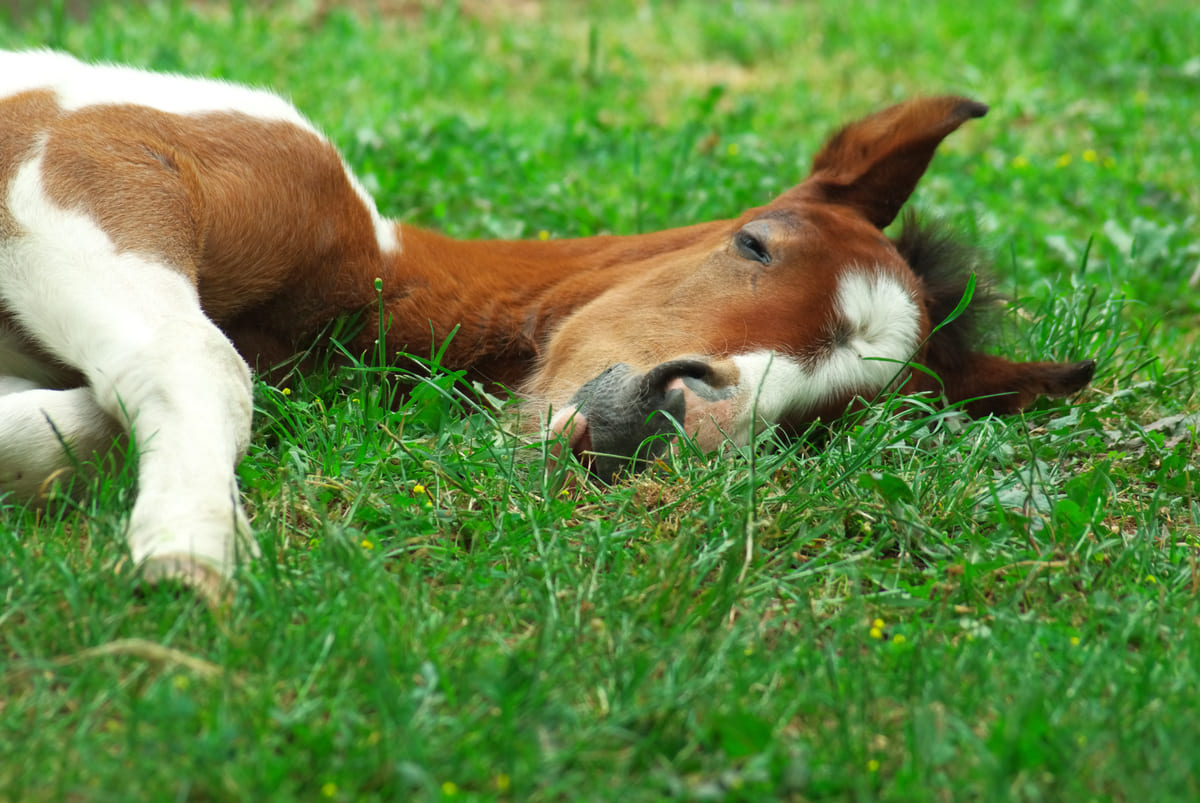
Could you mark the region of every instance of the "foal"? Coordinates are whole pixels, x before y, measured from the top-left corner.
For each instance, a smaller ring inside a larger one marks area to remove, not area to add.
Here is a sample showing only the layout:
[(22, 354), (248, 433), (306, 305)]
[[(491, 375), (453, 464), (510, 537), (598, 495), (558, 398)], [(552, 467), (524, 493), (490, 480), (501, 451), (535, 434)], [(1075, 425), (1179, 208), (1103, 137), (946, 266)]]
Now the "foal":
[[(230, 575), (238, 550), (256, 551), (233, 473), (250, 437), (252, 367), (268, 369), (307, 347), (334, 317), (376, 308), (378, 281), (387, 318), (387, 353), (424, 352), (451, 336), (442, 364), (522, 391), (599, 475), (608, 475), (673, 418), (706, 449), (728, 437), (744, 443), (758, 424), (799, 425), (898, 384), (906, 391), (934, 390), (980, 414), (1020, 411), (1039, 394), (1069, 395), (1091, 380), (1094, 363), (1014, 363), (978, 352), (965, 326), (936, 327), (956, 305), (963, 281), (942, 282), (948, 251), (919, 233), (894, 243), (883, 234), (908, 198), (943, 138), (987, 107), (957, 96), (912, 100), (846, 126), (819, 151), (809, 177), (770, 203), (734, 218), (649, 234), (543, 242), (462, 242), (385, 219), (331, 145), (297, 110), (274, 94), (214, 81), (87, 64), (41, 50), (0, 55), (0, 490), (33, 497), (46, 479), (127, 432), (137, 445), (139, 490), (127, 533), (130, 550), (150, 580), (171, 576), (210, 590)], [(347, 345), (359, 353), (374, 349), (369, 331)], [(910, 359), (933, 370), (900, 372)]]

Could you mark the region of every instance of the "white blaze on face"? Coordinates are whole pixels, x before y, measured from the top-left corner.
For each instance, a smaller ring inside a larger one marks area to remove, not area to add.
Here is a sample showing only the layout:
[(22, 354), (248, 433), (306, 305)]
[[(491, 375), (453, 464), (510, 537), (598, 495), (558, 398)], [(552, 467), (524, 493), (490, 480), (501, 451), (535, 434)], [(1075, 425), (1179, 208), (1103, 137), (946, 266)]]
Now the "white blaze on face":
[(767, 350), (733, 356), (730, 361), (738, 368), (737, 390), (732, 398), (713, 404), (688, 391), (685, 430), (694, 434), (701, 448), (713, 448), (726, 437), (739, 444), (749, 443), (754, 430), (809, 413), (841, 397), (873, 394), (892, 386), (917, 349), (920, 333), (920, 309), (910, 293), (897, 278), (877, 270), (856, 270), (845, 275), (839, 283), (832, 320), (829, 349), (814, 358), (801, 359)]

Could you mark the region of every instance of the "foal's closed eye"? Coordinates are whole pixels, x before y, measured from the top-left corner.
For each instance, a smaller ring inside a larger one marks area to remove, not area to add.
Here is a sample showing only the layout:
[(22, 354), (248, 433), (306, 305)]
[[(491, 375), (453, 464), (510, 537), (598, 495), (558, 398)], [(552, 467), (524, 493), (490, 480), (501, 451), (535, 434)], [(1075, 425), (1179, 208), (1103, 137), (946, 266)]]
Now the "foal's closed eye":
[(771, 255), (764, 242), (761, 238), (743, 228), (734, 236), (734, 244), (740, 256), (746, 259), (757, 261), (763, 265), (768, 265), (772, 260)]

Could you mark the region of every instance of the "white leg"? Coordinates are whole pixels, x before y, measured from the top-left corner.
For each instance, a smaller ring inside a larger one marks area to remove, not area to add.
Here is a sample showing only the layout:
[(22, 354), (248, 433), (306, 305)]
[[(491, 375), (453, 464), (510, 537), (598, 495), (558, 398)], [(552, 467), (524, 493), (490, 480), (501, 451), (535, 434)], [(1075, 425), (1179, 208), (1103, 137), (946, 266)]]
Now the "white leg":
[(146, 256), (116, 251), (108, 237), (86, 216), (51, 205), (41, 190), (36, 161), (18, 171), (8, 203), (24, 233), (0, 245), (0, 299), (33, 341), (85, 375), (98, 407), (129, 430), (137, 450), (139, 493), (131, 515), (128, 538), (133, 560), (143, 563), (151, 580), (171, 575), (207, 588), (230, 575), (239, 554), (256, 551), (236, 488), (235, 468), (249, 441), (252, 404), (249, 370), (226, 337), (203, 314), (195, 288), (183, 274)]
[(54, 479), (74, 470), (78, 464), (108, 450), (122, 431), (116, 421), (99, 408), (89, 388), (62, 390), (41, 389), (24, 380), (4, 376), (0, 381), (0, 491), (7, 491), (23, 501), (41, 497)]

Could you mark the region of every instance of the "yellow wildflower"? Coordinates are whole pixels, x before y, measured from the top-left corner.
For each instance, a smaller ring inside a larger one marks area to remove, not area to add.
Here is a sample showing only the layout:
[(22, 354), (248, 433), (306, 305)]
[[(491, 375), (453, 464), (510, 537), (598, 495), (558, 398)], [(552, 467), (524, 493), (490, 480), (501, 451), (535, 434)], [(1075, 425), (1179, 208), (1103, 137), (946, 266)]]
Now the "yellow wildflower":
[(1055, 163), (1056, 167), (1063, 168), (1071, 164), (1072, 160), (1072, 156), (1068, 153), (1065, 153), (1058, 157)]
[(371, 540), (367, 539), (363, 539), (361, 542), (361, 547), (366, 550), (370, 550), (374, 549), (374, 544)]
[(457, 785), (451, 781), (445, 781), (441, 786), (443, 794), (448, 797), (456, 795), (458, 791)]
[(1097, 152), (1093, 149), (1086, 149), (1082, 154), (1082, 158), (1085, 162), (1092, 163), (1096, 162), (1098, 160), (1098, 156)]
[(550, 233), (545, 229), (539, 231), (537, 236), (540, 241), (547, 241), (550, 237)]
[(324, 798), (333, 798), (337, 793), (338, 789), (335, 783), (327, 782), (321, 786), (321, 793)]
[(1016, 169), (1023, 169), (1029, 166), (1029, 161), (1024, 155), (1018, 155), (1012, 159), (1011, 166)]
[(892, 638), (892, 642), (896, 644), (902, 644), (906, 642), (905, 636), (901, 634), (897, 634)]
[(494, 780), (494, 784), (497, 790), (501, 792), (507, 792), (511, 786), (511, 777), (504, 773), (499, 773)]
[(869, 772), (874, 773), (878, 771), (880, 767), (880, 762), (875, 759), (870, 759), (867, 763), (867, 768)]

